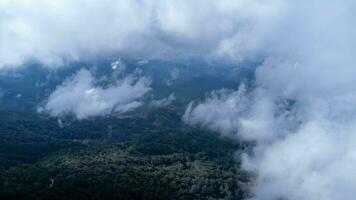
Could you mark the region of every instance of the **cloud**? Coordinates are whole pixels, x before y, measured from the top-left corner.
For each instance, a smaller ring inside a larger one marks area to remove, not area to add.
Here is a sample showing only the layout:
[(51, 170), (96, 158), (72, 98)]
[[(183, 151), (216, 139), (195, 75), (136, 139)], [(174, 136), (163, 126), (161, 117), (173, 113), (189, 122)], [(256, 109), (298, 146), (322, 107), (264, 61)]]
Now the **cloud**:
[[(243, 167), (258, 174), (253, 198), (261, 200), (288, 199), (292, 200), (303, 199), (317, 200), (345, 199), (349, 200), (354, 199), (353, 188), (356, 188), (356, 178), (352, 170), (356, 163), (355, 129), (356, 113), (356, 91), (353, 86), (356, 81), (356, 60), (353, 54), (356, 49), (356, 38), (352, 36), (356, 31), (354, 24), (356, 20), (356, 16), (353, 11), (356, 7), (356, 3), (352, 1), (320, 1), (316, 0), (307, 2), (291, 1), (282, 1), (278, 8), (280, 15), (276, 18), (265, 19), (268, 23), (256, 24), (262, 32), (254, 34), (264, 36), (258, 39), (257, 51), (253, 48), (254, 53), (263, 53), (265, 60), (263, 64), (256, 69), (253, 88), (241, 96), (234, 92), (217, 97), (213, 95), (208, 97), (197, 105), (188, 107), (185, 118), (188, 123), (202, 125), (207, 128), (220, 131), (225, 134), (233, 134), (248, 140), (253, 140), (257, 142), (253, 154), (243, 155)], [(232, 48), (233, 52), (238, 52), (239, 48), (235, 48), (235, 44), (228, 44), (227, 49)]]
[(176, 100), (175, 94), (173, 93), (168, 96), (168, 97), (156, 100), (153, 100), (151, 104), (154, 106), (158, 107), (167, 106), (171, 104), (172, 102)]
[(59, 86), (52, 92), (44, 106), (40, 107), (40, 111), (45, 111), (54, 116), (74, 115), (78, 119), (84, 119), (89, 117), (100, 116), (112, 113), (121, 113), (133, 110), (141, 105), (140, 99), (151, 90), (150, 85), (150, 81), (144, 77), (136, 77), (130, 75), (106, 87), (98, 86), (95, 85), (95, 79), (87, 69), (81, 69), (72, 77), (66, 80), (63, 84)]
[(215, 57), (243, 57), (243, 55), (252, 53), (254, 49), (258, 48), (260, 39), (265, 28), (257, 25), (266, 23), (271, 17), (278, 14), (278, 10), (275, 5), (282, 0), (242, 0), (232, 3), (228, 0), (215, 1), (209, 0), (188, 1), (140, 0), (127, 1), (107, 0), (102, 1), (92, 0), (30, 0), (1, 0), (0, 5), (0, 68), (19, 66), (32, 59), (38, 60), (45, 65), (53, 67), (62, 65), (71, 60), (78, 60), (93, 59), (113, 55), (131, 56), (139, 58), (172, 58), (188, 56)]
[[(278, 135), (285, 135), (287, 130), (296, 126), (295, 123), (298, 123), (298, 114), (293, 110), (287, 109), (290, 105), (287, 101), (275, 100), (270, 96), (266, 90), (260, 88), (256, 88), (252, 91), (247, 91), (245, 85), (241, 84), (238, 90), (234, 91), (223, 89), (211, 92), (204, 101), (198, 102), (195, 106), (194, 101), (189, 104), (183, 116), (184, 122), (191, 125), (198, 125), (211, 130), (219, 132), (227, 136), (231, 136), (238, 139), (253, 141), (261, 141), (265, 142), (269, 141), (278, 128)], [(284, 128), (282, 132), (282, 127)]]
[(178, 68), (174, 68), (170, 73), (170, 77), (166, 80), (166, 84), (167, 86), (171, 86), (172, 85), (174, 81), (178, 79), (180, 75), (180, 72)]
[(224, 134), (228, 135), (237, 133), (239, 125), (238, 118), (241, 114), (241, 113), (245, 112), (249, 102), (245, 95), (245, 89), (243, 85), (242, 85), (240, 90), (234, 92), (224, 89), (218, 91), (214, 91), (209, 95), (205, 101), (201, 102), (194, 106), (194, 102), (190, 102), (183, 116), (183, 120), (188, 124), (192, 125), (197, 124), (215, 131), (218, 131)]
[(245, 167), (254, 168), (259, 174), (258, 182), (259, 184), (255, 189), (257, 194), (256, 199), (275, 199), (279, 197), (284, 197), (288, 199), (345, 199), (349, 200), (353, 199), (353, 189), (356, 183), (356, 177), (352, 171), (353, 167), (356, 163), (355, 158), (355, 126), (351, 124), (342, 124), (342, 128), (339, 124), (333, 124), (329, 121), (323, 120), (313, 120), (305, 123), (295, 132), (282, 140), (277, 140), (265, 149), (259, 155), (259, 159), (253, 158), (250, 164), (251, 158), (246, 158)]
[[(354, 172), (356, 147), (355, 143), (356, 93), (354, 85), (356, 81), (355, 53), (356, 49), (356, 2), (352, 0), (312, 0), (307, 2), (298, 0), (228, 0), (166, 1), (160, 0), (134, 1), (54, 0), (1, 0), (0, 5), (0, 68), (20, 65), (30, 59), (36, 59), (48, 66), (60, 66), (68, 60), (94, 59), (106, 55), (133, 56), (144, 60), (151, 58), (177, 58), (183, 56), (197, 56), (205, 58), (230, 59), (237, 62), (256, 57), (264, 57), (264, 63), (256, 69), (253, 87), (250, 91), (215, 91), (203, 101), (189, 106), (184, 117), (186, 123), (195, 124), (239, 138), (256, 141), (257, 145), (252, 155), (244, 155), (243, 167), (259, 174), (254, 190), (256, 199), (268, 200), (283, 197), (290, 199), (345, 199), (354, 199), (353, 190), (356, 186)], [(122, 112), (137, 105), (139, 98), (150, 89), (145, 78), (140, 78), (135, 82), (129, 77), (107, 88), (96, 86), (90, 73), (84, 70), (58, 88), (50, 97), (45, 109), (53, 115), (73, 114), (80, 118), (109, 113), (114, 109)]]
[(126, 64), (122, 61), (119, 59), (120, 60), (113, 61), (111, 64), (112, 69), (117, 71), (119, 73), (123, 72), (123, 70), (124, 72), (126, 68)]

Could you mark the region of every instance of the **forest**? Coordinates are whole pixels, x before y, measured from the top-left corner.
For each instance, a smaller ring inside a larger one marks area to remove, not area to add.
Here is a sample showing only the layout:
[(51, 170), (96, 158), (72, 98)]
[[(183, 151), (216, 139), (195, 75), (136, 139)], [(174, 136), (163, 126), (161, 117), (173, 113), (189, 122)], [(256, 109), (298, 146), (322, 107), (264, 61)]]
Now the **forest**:
[(73, 121), (65, 127), (59, 127), (56, 119), (24, 112), (2, 112), (1, 116), (0, 137), (0, 199), (240, 199), (250, 196), (246, 186), (250, 183), (252, 175), (240, 169), (237, 152), (245, 152), (252, 144), (238, 142), (198, 128), (188, 127), (181, 122), (176, 108), (145, 108), (138, 111), (129, 118), (106, 117), (80, 121)]

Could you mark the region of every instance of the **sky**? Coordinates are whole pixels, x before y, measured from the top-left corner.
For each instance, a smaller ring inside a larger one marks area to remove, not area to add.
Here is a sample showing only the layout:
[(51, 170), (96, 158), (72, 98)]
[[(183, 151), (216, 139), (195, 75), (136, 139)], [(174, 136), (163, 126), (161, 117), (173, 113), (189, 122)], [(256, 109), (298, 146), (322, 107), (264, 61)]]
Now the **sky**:
[[(356, 155), (356, 75), (356, 25), (356, 2), (351, 0), (218, 0), (177, 1), (149, 0), (118, 1), (110, 0), (1, 0), (0, 5), (0, 69), (20, 67), (29, 60), (36, 60), (49, 67), (61, 67), (68, 60), (82, 60), (99, 58), (106, 55), (118, 55), (122, 57), (175, 59), (183, 57), (198, 57), (233, 61), (237, 66), (242, 62), (263, 55), (265, 61), (256, 68), (252, 86), (241, 85), (237, 91), (221, 90), (213, 91), (202, 101), (193, 101), (189, 104), (183, 118), (186, 123), (205, 127), (236, 139), (257, 141), (252, 155), (242, 154), (243, 167), (258, 174), (253, 191), (257, 200), (271, 200), (276, 198), (319, 200), (339, 199), (348, 200), (354, 199)], [(52, 93), (44, 109), (56, 116), (66, 112), (75, 112), (78, 118), (109, 112), (113, 109), (127, 109), (150, 89), (149, 82), (145, 77), (138, 77), (133, 81), (128, 77), (107, 88), (97, 87), (89, 71), (81, 70)], [(127, 94), (132, 98), (112, 97), (112, 91), (125, 92), (126, 88), (134, 88), (135, 94)], [(57, 109), (53, 102), (62, 103), (61, 94), (73, 99), (73, 104)], [(80, 109), (94, 102), (104, 105), (94, 110)], [(103, 94), (96, 99), (95, 93)], [(66, 91), (79, 91), (70, 94)]]

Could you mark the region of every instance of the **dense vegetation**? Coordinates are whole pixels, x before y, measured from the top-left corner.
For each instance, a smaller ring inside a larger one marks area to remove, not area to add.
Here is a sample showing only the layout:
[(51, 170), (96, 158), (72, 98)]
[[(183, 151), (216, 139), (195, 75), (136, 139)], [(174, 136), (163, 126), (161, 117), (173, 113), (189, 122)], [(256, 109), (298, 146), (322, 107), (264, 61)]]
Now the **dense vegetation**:
[[(98, 80), (107, 80), (96, 84), (109, 84), (114, 73), (109, 61), (99, 61), (91, 63), (70, 63), (71, 67), (52, 70), (42, 67), (37, 63), (28, 63), (26, 68), (17, 70), (1, 71), (0, 76), (0, 199), (142, 199), (242, 199), (250, 194), (245, 186), (249, 183), (250, 175), (240, 170), (237, 151), (245, 151), (248, 144), (221, 137), (217, 134), (185, 126), (181, 121), (181, 117), (187, 104), (192, 100), (201, 98), (208, 92), (215, 89), (238, 87), (243, 78), (252, 76), (249, 66), (254, 64), (249, 63), (237, 69), (220, 63), (210, 63), (195, 61), (173, 62), (154, 60), (142, 66), (138, 65), (136, 60), (126, 59), (126, 74), (132, 73), (139, 68), (144, 75), (152, 79), (152, 93), (143, 99), (145, 106), (129, 113), (87, 119), (79, 121), (69, 116), (58, 119), (36, 111), (52, 91), (67, 78), (83, 67), (90, 69)], [(163, 108), (149, 106), (151, 100), (163, 98), (174, 93), (176, 97), (174, 105)], [(172, 72), (178, 69), (179, 73), (172, 79)]]
[(220, 137), (216, 134), (196, 129), (185, 127), (181, 123), (176, 110), (172, 108), (147, 108), (139, 111), (125, 118), (107, 117), (78, 121), (67, 119), (67, 126), (60, 128), (56, 119), (29, 113), (8, 113), (4, 111), (0, 117), (3, 122), (0, 126), (0, 199), (241, 199), (249, 194), (242, 186), (249, 181), (246, 173), (239, 170), (239, 164), (234, 155), (236, 151), (246, 147), (246, 144), (236, 142)]

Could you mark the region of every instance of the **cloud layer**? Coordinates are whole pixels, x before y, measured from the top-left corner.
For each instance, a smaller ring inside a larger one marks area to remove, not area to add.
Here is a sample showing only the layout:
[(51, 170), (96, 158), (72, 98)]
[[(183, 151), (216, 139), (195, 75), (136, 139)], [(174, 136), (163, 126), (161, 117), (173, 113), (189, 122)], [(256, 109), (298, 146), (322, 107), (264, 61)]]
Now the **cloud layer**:
[[(212, 95), (196, 106), (187, 108), (185, 120), (189, 123), (198, 124), (224, 133), (235, 134), (242, 139), (258, 141), (253, 155), (243, 155), (243, 168), (257, 172), (258, 176), (255, 189), (255, 199), (270, 200), (281, 198), (295, 200), (299, 199), (324, 200), (341, 199), (354, 200), (353, 188), (356, 188), (356, 177), (352, 171), (352, 166), (356, 165), (355, 129), (356, 115), (356, 91), (353, 85), (356, 81), (356, 59), (353, 55), (356, 50), (356, 39), (353, 35), (356, 29), (352, 24), (356, 22), (356, 16), (353, 11), (356, 7), (356, 3), (352, 1), (320, 1), (314, 0), (307, 3), (300, 1), (282, 1), (286, 4), (278, 6), (282, 15), (272, 23), (267, 24), (271, 29), (260, 44), (266, 57), (264, 63), (256, 69), (254, 89), (240, 96), (238, 92), (233, 92), (219, 96)], [(250, 102), (245, 103), (246, 99)]]
[(113, 55), (131, 56), (141, 58), (163, 58), (187, 56), (218, 57), (225, 57), (242, 58), (257, 48), (263, 32), (267, 31), (261, 24), (269, 24), (270, 19), (279, 13), (275, 5), (282, 0), (240, 0), (233, 3), (227, 0), (216, 1), (208, 0), (189, 1), (139, 0), (128, 1), (106, 0), (101, 1), (93, 0), (1, 0), (0, 5), (0, 67), (18, 66), (30, 59), (38, 60), (48, 66), (59, 66), (70, 60), (94, 59), (103, 56)]
[(58, 116), (73, 115), (78, 119), (84, 119), (90, 117), (103, 115), (113, 113), (121, 113), (129, 111), (136, 108), (141, 105), (140, 98), (142, 97), (151, 90), (150, 85), (150, 81), (146, 78), (143, 77), (139, 78), (130, 75), (121, 80), (116, 81), (114, 84), (107, 87), (96, 86), (94, 78), (89, 71), (85, 69), (81, 69), (72, 77), (68, 79), (61, 85), (56, 88), (49, 97), (44, 107), (41, 107), (40, 110), (46, 111), (53, 116)]

